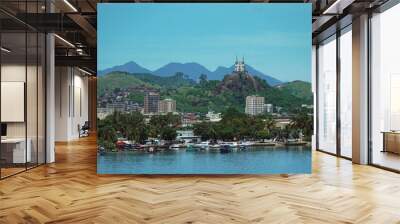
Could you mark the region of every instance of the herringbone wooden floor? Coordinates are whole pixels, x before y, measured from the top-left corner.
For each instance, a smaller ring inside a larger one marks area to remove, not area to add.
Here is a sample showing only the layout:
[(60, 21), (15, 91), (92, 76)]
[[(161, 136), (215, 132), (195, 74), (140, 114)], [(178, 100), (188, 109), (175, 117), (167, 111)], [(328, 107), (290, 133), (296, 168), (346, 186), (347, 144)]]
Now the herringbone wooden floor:
[(295, 175), (253, 176), (249, 175), (227, 176), (100, 176), (96, 175), (96, 145), (94, 138), (87, 138), (81, 141), (57, 145), (57, 163), (40, 167), (7, 179), (0, 181), (0, 223), (174, 223), (345, 223), (368, 223), (375, 224), (400, 223), (400, 175), (372, 167), (353, 165), (348, 161), (318, 152), (313, 152), (313, 175)]

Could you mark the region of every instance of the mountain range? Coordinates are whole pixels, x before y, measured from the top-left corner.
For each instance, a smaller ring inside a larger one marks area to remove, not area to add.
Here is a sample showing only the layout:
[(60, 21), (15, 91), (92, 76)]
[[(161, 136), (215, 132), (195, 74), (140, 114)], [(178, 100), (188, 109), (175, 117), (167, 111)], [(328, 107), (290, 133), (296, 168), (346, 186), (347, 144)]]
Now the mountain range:
[[(231, 74), (234, 69), (234, 65), (230, 66), (231, 67), (219, 66), (215, 71), (211, 71), (202, 65), (198, 63), (193, 62), (187, 63), (177, 63), (175, 62), (169, 63), (153, 71), (143, 67), (133, 61), (131, 61), (124, 64), (98, 71), (98, 75), (102, 76), (111, 72), (116, 72), (116, 71), (132, 73), (150, 74), (157, 75), (162, 77), (166, 77), (175, 75), (176, 73), (180, 72), (186, 75), (191, 79), (198, 80), (201, 74), (205, 74), (209, 80), (222, 80), (226, 74)], [(256, 76), (266, 81), (269, 85), (274, 86), (282, 83), (283, 82), (271, 76), (265, 74), (249, 65), (246, 65), (246, 69), (251, 75)]]

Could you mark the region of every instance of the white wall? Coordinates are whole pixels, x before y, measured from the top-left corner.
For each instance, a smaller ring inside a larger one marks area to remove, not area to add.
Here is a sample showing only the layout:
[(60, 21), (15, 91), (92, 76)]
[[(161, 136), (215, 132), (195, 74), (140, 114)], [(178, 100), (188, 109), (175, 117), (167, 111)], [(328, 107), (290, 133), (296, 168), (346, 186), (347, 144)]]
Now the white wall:
[[(1, 82), (22, 82), (27, 83), (27, 119), (28, 130), (36, 130), (37, 118), (36, 110), (37, 104), (37, 97), (36, 88), (37, 80), (31, 76), (35, 73), (34, 77), (36, 77), (36, 66), (25, 66), (25, 64), (3, 64), (1, 68)], [(7, 131), (9, 137), (25, 137), (25, 122), (7, 122), (8, 126)], [(26, 72), (28, 72), (28, 82), (25, 81), (26, 76)], [(8, 110), (11, 108), (2, 108), (2, 110)], [(30, 133), (28, 131), (28, 138)], [(39, 107), (44, 105), (40, 104)], [(21, 109), (24, 110), (24, 108)]]
[[(26, 85), (26, 101), (22, 102), (23, 106), (18, 108), (6, 107), (2, 107), (1, 109), (3, 113), (22, 113), (23, 117), (26, 111), (26, 120), (23, 118), (21, 122), (7, 122), (7, 138), (24, 138), (26, 135), (29, 140), (32, 158), (31, 162), (36, 162), (37, 158), (39, 163), (44, 163), (44, 159), (45, 141), (44, 137), (45, 133), (44, 103), (45, 98), (44, 93), (45, 93), (44, 86), (44, 75), (40, 66), (38, 67), (30, 65), (25, 66), (25, 63), (5, 63), (1, 65), (2, 82), (24, 82)], [(19, 94), (24, 94), (24, 89), (21, 89)], [(2, 95), (2, 98), (7, 97), (7, 95)], [(2, 88), (2, 94), (8, 94), (3, 92)], [(19, 110), (14, 112), (11, 110)]]
[(86, 120), (88, 122), (88, 78), (81, 72), (78, 69), (70, 67), (56, 67), (56, 80), (55, 84), (56, 88), (55, 95), (55, 141), (67, 141), (79, 138), (78, 125), (82, 126)]
[[(25, 82), (26, 69), (25, 64), (3, 64), (1, 67), (1, 81), (12, 81)], [(25, 137), (25, 122), (8, 122), (7, 125), (7, 137)], [(1, 110), (7, 110), (7, 108), (1, 108)]]
[(55, 141), (64, 141), (68, 140), (69, 127), (68, 123), (69, 111), (69, 106), (68, 101), (70, 100), (68, 95), (69, 91), (68, 89), (70, 84), (70, 78), (68, 74), (69, 69), (66, 67), (56, 67), (55, 70)]

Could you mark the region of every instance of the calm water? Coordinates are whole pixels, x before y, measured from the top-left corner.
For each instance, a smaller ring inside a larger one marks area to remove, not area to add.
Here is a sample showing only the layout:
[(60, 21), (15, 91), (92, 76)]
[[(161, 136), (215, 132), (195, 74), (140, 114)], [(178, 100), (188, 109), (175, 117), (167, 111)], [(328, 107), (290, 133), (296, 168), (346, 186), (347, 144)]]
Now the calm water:
[(300, 146), (294, 146), (292, 147), (262, 147), (252, 148), (245, 151), (240, 151), (223, 154), (217, 151), (208, 151), (186, 150), (158, 152), (153, 154), (142, 152), (131, 152), (109, 153), (105, 155), (98, 155), (97, 164), (97, 170), (99, 174), (268, 174), (287, 173), (291, 174), (300, 173), (311, 173), (311, 151), (310, 147)]

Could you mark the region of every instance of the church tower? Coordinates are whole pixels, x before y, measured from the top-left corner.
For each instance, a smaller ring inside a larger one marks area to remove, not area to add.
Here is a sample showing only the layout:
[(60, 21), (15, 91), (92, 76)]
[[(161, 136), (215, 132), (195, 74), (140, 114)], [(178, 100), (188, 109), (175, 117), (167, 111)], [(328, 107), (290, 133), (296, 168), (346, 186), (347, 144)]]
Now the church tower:
[(235, 67), (235, 72), (240, 73), (245, 72), (245, 67), (244, 58), (243, 56), (242, 61), (239, 61), (236, 56)]

